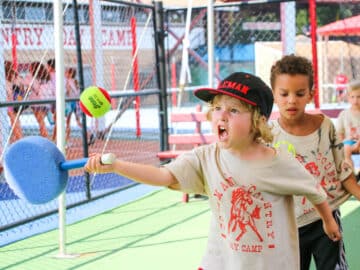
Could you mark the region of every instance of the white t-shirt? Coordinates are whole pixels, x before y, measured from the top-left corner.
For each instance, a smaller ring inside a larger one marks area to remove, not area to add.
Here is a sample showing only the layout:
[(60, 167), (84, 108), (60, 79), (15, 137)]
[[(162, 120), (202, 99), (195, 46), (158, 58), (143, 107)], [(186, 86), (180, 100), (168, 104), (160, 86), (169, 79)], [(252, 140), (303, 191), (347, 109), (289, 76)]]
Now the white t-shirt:
[(228, 151), (220, 148), (215, 144), (210, 145), (202, 146), (180, 156), (176, 160), (164, 166), (177, 178), (182, 190), (189, 193), (199, 193), (208, 195), (213, 218), (210, 228), (208, 245), (203, 260), (202, 267), (206, 270), (243, 270), (254, 269), (258, 270), (273, 269), (299, 269), (299, 258), (298, 235), (292, 194), (304, 195), (315, 204), (323, 202), (326, 198), (326, 194), (315, 182), (312, 177), (290, 153), (279, 149), (273, 159), (250, 161), (241, 160)]
[[(337, 139), (336, 132), (334, 125), (328, 117), (324, 116), (321, 126), (314, 132), (306, 136), (297, 136), (290, 134), (281, 128), (277, 120), (273, 121), (274, 125), (273, 131), (274, 137), (274, 146), (287, 149), (295, 155), (297, 160), (314, 176), (314, 181), (324, 189), (328, 196), (328, 200), (329, 204), (333, 210), (338, 208), (342, 203), (348, 199), (350, 195), (342, 186), (341, 182), (350, 176), (352, 172), (351, 169), (343, 169), (342, 163), (344, 160), (343, 144)], [(299, 227), (304, 226), (320, 219), (320, 217), (309, 200), (302, 196), (295, 197), (295, 203), (297, 222)]]
[(337, 119), (337, 123), (336, 128), (339, 133), (344, 134), (346, 140), (359, 140), (360, 138), (360, 113), (356, 114), (354, 114), (350, 109), (346, 109), (342, 111), (341, 111)]

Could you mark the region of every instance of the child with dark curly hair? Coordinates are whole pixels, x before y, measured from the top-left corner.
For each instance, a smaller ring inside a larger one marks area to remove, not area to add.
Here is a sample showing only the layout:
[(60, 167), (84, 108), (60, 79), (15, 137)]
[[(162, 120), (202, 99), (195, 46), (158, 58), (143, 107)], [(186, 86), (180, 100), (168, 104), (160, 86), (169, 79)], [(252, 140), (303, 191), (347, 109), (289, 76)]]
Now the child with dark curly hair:
[[(272, 66), (270, 79), (275, 101), (278, 107), (280, 114), (279, 118), (275, 121), (273, 130), (275, 146), (280, 148), (284, 146), (293, 153), (296, 158), (314, 177), (314, 181), (323, 188), (327, 194), (327, 200), (333, 211), (333, 215), (340, 226), (340, 215), (339, 206), (352, 195), (360, 200), (360, 188), (357, 184), (355, 176), (349, 167), (343, 166), (344, 158), (344, 146), (337, 136), (335, 127), (330, 118), (322, 114), (310, 114), (305, 111), (306, 105), (311, 102), (314, 96), (313, 81), (313, 70), (311, 62), (302, 56), (288, 55), (279, 60)], [(329, 239), (323, 229), (320, 217), (309, 200), (302, 196), (295, 196), (296, 213), (300, 243), (301, 270), (308, 270), (313, 256), (318, 270), (348, 269), (347, 263), (345, 259), (345, 253), (343, 241), (334, 242)]]

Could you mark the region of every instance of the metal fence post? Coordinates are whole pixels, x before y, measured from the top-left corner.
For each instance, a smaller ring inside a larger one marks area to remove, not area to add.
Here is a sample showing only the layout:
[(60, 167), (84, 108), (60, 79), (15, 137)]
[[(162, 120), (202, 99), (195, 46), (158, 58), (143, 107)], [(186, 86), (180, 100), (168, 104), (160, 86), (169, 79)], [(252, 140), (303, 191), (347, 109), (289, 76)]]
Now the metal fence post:
[(168, 141), (168, 124), (167, 101), (167, 90), (166, 67), (165, 50), (164, 41), (165, 35), (163, 13), (164, 12), (162, 2), (160, 1), (154, 1), (155, 11), (155, 36), (157, 63), (158, 81), (160, 90), (159, 101), (159, 114), (160, 122), (159, 120), (160, 130), (160, 146), (161, 150), (166, 150), (169, 148)]
[[(84, 89), (84, 85), (83, 66), (81, 50), (81, 42), (79, 24), (78, 12), (77, 1), (73, 0), (74, 20), (75, 33), (76, 43), (77, 65), (79, 80), (80, 94)], [(81, 115), (82, 125), (82, 132), (83, 152), (85, 157), (88, 157), (89, 153), (88, 152), (87, 126), (87, 123), (85, 114), (82, 111)], [(91, 195), (90, 178), (89, 173), (85, 172), (86, 193), (86, 197), (89, 201), (91, 199)]]

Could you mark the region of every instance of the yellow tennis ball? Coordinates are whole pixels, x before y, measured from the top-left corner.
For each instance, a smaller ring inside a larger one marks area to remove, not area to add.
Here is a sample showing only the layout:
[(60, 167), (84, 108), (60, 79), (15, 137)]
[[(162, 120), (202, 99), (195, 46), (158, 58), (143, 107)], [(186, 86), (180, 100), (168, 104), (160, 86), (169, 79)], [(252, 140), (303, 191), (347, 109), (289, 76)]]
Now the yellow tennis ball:
[(81, 109), (86, 115), (97, 118), (102, 116), (108, 112), (111, 108), (111, 99), (109, 93), (105, 90), (97, 86), (92, 86), (88, 87), (81, 93), (80, 98), (80, 102), (79, 104)]
[(296, 156), (296, 150), (294, 146), (294, 145), (287, 141), (278, 141), (278, 142), (274, 144), (275, 149), (276, 148), (278, 148), (282, 145), (286, 145), (287, 147), (287, 151), (295, 156)]

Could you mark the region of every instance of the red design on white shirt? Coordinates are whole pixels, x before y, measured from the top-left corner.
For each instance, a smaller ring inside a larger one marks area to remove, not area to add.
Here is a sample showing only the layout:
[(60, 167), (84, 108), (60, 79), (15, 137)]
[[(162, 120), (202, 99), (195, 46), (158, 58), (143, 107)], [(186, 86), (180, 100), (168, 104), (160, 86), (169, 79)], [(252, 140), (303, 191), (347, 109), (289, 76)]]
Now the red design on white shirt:
[(253, 187), (250, 187), (248, 191), (242, 188), (235, 189), (232, 193), (232, 197), (231, 202), (232, 206), (230, 212), (230, 219), (228, 223), (228, 232), (236, 232), (238, 228), (240, 231), (236, 239), (238, 242), (247, 231), (247, 227), (251, 228), (261, 242), (263, 242), (263, 239), (256, 227), (254, 219), (260, 219), (260, 207), (256, 205), (250, 214), (247, 208), (252, 205), (253, 205), (253, 201), (251, 196)]

